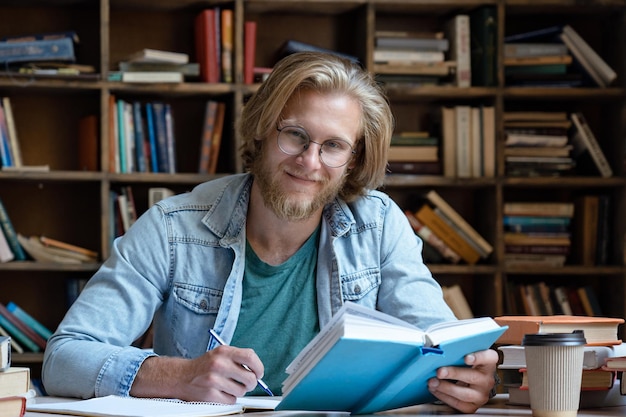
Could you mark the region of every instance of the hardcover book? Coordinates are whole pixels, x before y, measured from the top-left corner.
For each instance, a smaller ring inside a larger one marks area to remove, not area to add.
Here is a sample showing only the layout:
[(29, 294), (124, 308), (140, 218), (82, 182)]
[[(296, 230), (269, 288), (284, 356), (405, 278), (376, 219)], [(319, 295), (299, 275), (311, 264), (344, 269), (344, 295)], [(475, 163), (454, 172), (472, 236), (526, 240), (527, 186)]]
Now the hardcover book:
[(498, 339), (497, 344), (515, 344), (520, 345), (525, 334), (542, 333), (569, 333), (575, 330), (583, 330), (587, 345), (618, 345), (622, 343), (618, 335), (618, 326), (625, 321), (621, 318), (577, 316), (573, 315), (554, 315), (552, 316), (503, 316), (495, 317), (494, 320), (502, 326), (508, 326), (508, 330)]
[(0, 42), (0, 63), (34, 62), (35, 61), (75, 61), (74, 44), (72, 38), (59, 38), (55, 39), (38, 40), (25, 42)]
[(431, 401), (435, 399), (427, 389), (427, 380), (435, 376), (436, 370), (442, 366), (461, 366), (465, 354), (489, 348), (505, 330), (488, 317), (439, 323), (424, 331), (387, 314), (348, 302), (336, 314), (333, 318), (287, 367), (288, 376), (283, 385), (283, 398), (275, 410), (349, 411), (354, 414), (367, 414)]

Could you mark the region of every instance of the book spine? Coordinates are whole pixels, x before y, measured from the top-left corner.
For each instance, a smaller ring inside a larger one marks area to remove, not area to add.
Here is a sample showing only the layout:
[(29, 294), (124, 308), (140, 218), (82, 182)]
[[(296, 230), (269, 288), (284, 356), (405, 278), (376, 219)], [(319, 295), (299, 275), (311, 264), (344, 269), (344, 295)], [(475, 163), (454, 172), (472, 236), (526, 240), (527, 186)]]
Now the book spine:
[(210, 158), (212, 143), (212, 139), (215, 126), (218, 103), (212, 99), (206, 102), (203, 132), (201, 141), (199, 167), (198, 172), (202, 174), (205, 174), (209, 172)]
[(144, 150), (144, 137), (143, 120), (141, 108), (141, 103), (137, 101), (132, 102), (133, 118), (133, 123), (135, 146), (136, 158), (137, 172), (148, 172), (146, 157)]
[(229, 9), (221, 9), (221, 30), (222, 58), (221, 62), (222, 66), (222, 80), (226, 83), (233, 83), (233, 31), (234, 27), (233, 22), (233, 10)]
[(13, 314), (27, 325), (29, 326), (42, 337), (47, 340), (52, 336), (52, 332), (46, 327), (29, 314), (15, 303), (11, 301), (6, 306), (7, 310)]
[(471, 75), (471, 85), (478, 86), (497, 86), (497, 68), (496, 64), (497, 50), (497, 10), (495, 6), (481, 6), (470, 14), (470, 36), (472, 40), (471, 45), (470, 57)]
[(455, 107), (442, 107), (441, 110), (442, 137), (443, 170), (444, 176), (450, 178), (455, 178), (457, 175), (456, 162), (456, 122)]
[(597, 140), (585, 118), (581, 113), (572, 113), (571, 117), (573, 122), (585, 143), (589, 152), (602, 176), (606, 178), (612, 176), (613, 174), (611, 167), (606, 158)]
[(448, 39), (450, 39), (450, 59), (457, 62), (456, 77), (456, 85), (459, 87), (469, 87), (471, 84), (471, 60), (470, 37), (470, 20), (468, 15), (460, 14), (452, 18), (448, 23), (447, 31)]
[(4, 304), (0, 303), (0, 314), (3, 316), (23, 333), (37, 345), (41, 349), (45, 349), (46, 345), (46, 340), (38, 334), (31, 328), (27, 325), (20, 319), (9, 311)]
[(153, 104), (155, 126), (156, 140), (158, 152), (158, 163), (159, 165), (158, 172), (166, 173), (170, 173), (167, 142), (167, 136), (165, 120), (165, 104), (157, 102)]
[(10, 167), (14, 166), (11, 148), (11, 144), (5, 117), (4, 110), (2, 106), (0, 106), (0, 165), (3, 167)]
[(0, 63), (30, 62), (37, 61), (75, 61), (73, 40), (69, 38), (60, 38), (58, 39), (41, 40), (26, 42), (0, 42)]
[(8, 262), (13, 260), (16, 257), (10, 247), (5, 235), (0, 227), (0, 263)]
[(471, 106), (459, 105), (455, 107), (456, 120), (455, 122), (456, 130), (455, 134), (456, 140), (456, 163), (457, 177), (464, 178), (468, 178), (472, 176), (471, 157)]
[(13, 159), (13, 165), (17, 167), (21, 167), (23, 165), (20, 144), (18, 138), (17, 131), (13, 114), (12, 106), (9, 97), (2, 97), (2, 106), (4, 110), (4, 115), (8, 133), (11, 151)]
[(40, 352), (41, 348), (15, 325), (10, 321), (2, 314), (0, 314), (0, 326), (3, 328), (22, 345), (27, 349), (32, 352)]
[(0, 226), (10, 247), (16, 261), (22, 261), (27, 259), (26, 255), (17, 238), (17, 234), (10, 219), (6, 208), (0, 199)]
[(208, 171), (211, 175), (217, 172), (217, 165), (222, 138), (223, 128), (225, 121), (226, 104), (223, 102), (218, 102), (215, 124), (211, 146), (210, 157), (210, 161)]
[(176, 173), (176, 148), (174, 132), (174, 120), (171, 105), (169, 104), (165, 104), (164, 111), (165, 120), (166, 136), (166, 142), (169, 173)]
[(455, 264), (461, 262), (461, 257), (448, 246), (427, 227), (422, 224), (415, 216), (414, 214), (409, 211), (404, 211), (413, 229), (418, 235), (422, 239), (433, 247), (448, 261)]

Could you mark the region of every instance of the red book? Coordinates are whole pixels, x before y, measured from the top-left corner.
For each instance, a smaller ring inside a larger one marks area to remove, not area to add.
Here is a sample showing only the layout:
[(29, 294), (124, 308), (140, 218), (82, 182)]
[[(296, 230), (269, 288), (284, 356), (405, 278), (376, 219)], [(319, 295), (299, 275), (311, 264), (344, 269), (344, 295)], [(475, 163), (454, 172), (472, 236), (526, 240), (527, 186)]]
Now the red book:
[(0, 303), (0, 314), (3, 316), (35, 343), (42, 349), (45, 349), (47, 343), (45, 339), (38, 334), (31, 328), (9, 311), (4, 304)]
[(257, 21), (246, 21), (244, 24), (244, 84), (252, 84), (254, 81), (254, 72), (256, 49)]
[(217, 57), (217, 42), (215, 22), (215, 10), (211, 9), (205, 9), (196, 18), (194, 30), (195, 34), (197, 59), (200, 64), (201, 80), (210, 83), (219, 83), (220, 75), (219, 61)]

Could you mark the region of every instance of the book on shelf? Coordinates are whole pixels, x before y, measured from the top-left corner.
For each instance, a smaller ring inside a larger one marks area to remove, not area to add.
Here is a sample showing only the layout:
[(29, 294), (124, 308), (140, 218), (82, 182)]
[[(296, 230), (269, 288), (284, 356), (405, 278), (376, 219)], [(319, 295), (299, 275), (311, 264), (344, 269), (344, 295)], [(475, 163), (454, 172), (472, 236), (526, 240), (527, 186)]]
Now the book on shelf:
[(445, 177), (452, 178), (457, 177), (456, 160), (456, 112), (454, 107), (445, 106), (441, 108), (441, 125), (442, 145), (443, 173)]
[(121, 77), (121, 82), (134, 83), (180, 83), (184, 81), (184, 76), (181, 72), (175, 71), (132, 71), (128, 72), (122, 72)]
[(135, 100), (130, 104), (130, 118), (132, 118), (132, 140), (134, 143), (134, 153), (133, 157), (135, 164), (135, 171), (140, 172), (149, 172), (149, 161), (151, 152), (144, 125), (145, 119), (143, 116), (142, 105), (139, 101)]
[(520, 147), (509, 146), (505, 147), (504, 152), (505, 157), (511, 156), (526, 157), (569, 157), (572, 149), (573, 149), (572, 145), (565, 145), (557, 147), (547, 146), (518, 146)]
[(148, 190), (148, 206), (150, 207), (159, 201), (174, 195), (175, 193), (174, 191), (166, 187), (150, 187)]
[(37, 351), (45, 349), (47, 343), (47, 339), (38, 334), (35, 330), (15, 315), (9, 311), (4, 304), (0, 303), (0, 315), (5, 319), (0, 324), (11, 333), (11, 328), (7, 328), (6, 323), (8, 322), (16, 328), (24, 335), (29, 339), (36, 344), (39, 349)]
[(254, 71), (256, 56), (257, 28), (257, 21), (247, 20), (244, 23), (244, 45), (243, 80), (245, 84), (254, 84)]
[(217, 54), (217, 47), (220, 37), (217, 31), (216, 12), (216, 8), (208, 8), (200, 12), (196, 17), (194, 21), (194, 31), (195, 41), (196, 59), (200, 64), (200, 76), (202, 81), (209, 83), (218, 83), (221, 77), (220, 74), (221, 71), (219, 63), (220, 60)]
[(399, 162), (389, 161), (387, 165), (388, 174), (398, 174), (421, 175), (442, 175), (442, 164), (440, 160), (429, 162), (422, 161), (420, 162)]
[(537, 201), (533, 202), (505, 202), (503, 210), (505, 216), (522, 216), (526, 217), (531, 216), (554, 217), (563, 217), (572, 218), (574, 215), (574, 203), (570, 202), (542, 202)]
[(560, 38), (587, 73), (599, 87), (607, 87), (617, 78), (617, 74), (583, 38), (569, 25), (564, 25)]
[[(403, 321), (378, 311), (347, 302), (321, 331), (296, 357), (286, 369), (288, 375), (283, 384), (283, 397), (276, 410), (317, 410), (348, 411), (355, 414), (367, 414), (435, 400), (427, 387), (427, 380), (435, 375), (437, 368), (450, 365), (461, 365), (466, 354), (490, 347), (505, 329), (497, 325), (493, 319), (487, 317), (436, 324), (423, 331)], [(343, 375), (339, 379), (329, 377), (333, 375)]]
[(39, 262), (48, 262), (66, 264), (78, 264), (95, 262), (94, 258), (78, 253), (59, 248), (45, 246), (36, 235), (27, 237), (18, 233), (17, 236), (19, 243), (33, 260)]
[(459, 105), (455, 106), (455, 126), (456, 166), (456, 175), (460, 178), (467, 178), (472, 177), (472, 160), (471, 156), (472, 152), (471, 119), (471, 106), (467, 105)]
[(14, 260), (18, 261), (22, 261), (27, 259), (26, 255), (24, 251), (17, 238), (17, 234), (5, 206), (0, 199), (0, 227), (12, 251), (14, 256)]
[(447, 38), (450, 42), (449, 53), (448, 59), (457, 63), (455, 75), (455, 85), (459, 87), (467, 87), (471, 86), (472, 75), (471, 72), (471, 58), (470, 35), (470, 17), (466, 14), (458, 14), (446, 21), (444, 30)]
[(584, 309), (585, 315), (599, 317), (603, 315), (603, 312), (599, 301), (593, 288), (589, 285), (584, 285), (576, 289)]
[(12, 350), (13, 351), (17, 353), (24, 353), (24, 348), (19, 344), (15, 338), (11, 337), (11, 335), (5, 328), (0, 325), (0, 336), (6, 337), (10, 338), (9, 339), (10, 346)]
[(504, 263), (506, 267), (552, 267), (561, 267), (566, 263), (567, 257), (566, 255), (556, 254), (534, 253), (517, 253), (509, 252), (508, 249), (510, 245), (505, 246)]
[(482, 257), (488, 256), (493, 250), (493, 246), (482, 237), (457, 211), (438, 193), (434, 190), (430, 190), (425, 195), (426, 199), (438, 209), (441, 211), (441, 215), (450, 220), (457, 228), (461, 229), (466, 236), (478, 247)]
[(572, 136), (571, 141), (574, 147), (573, 154), (579, 164), (587, 163), (587, 168), (590, 164), (584, 159), (589, 157), (602, 177), (611, 177), (613, 173), (612, 169), (597, 139), (583, 114), (579, 112), (571, 113), (571, 118), (576, 130)]
[(45, 39), (30, 41), (18, 42), (0, 41), (0, 63), (9, 64), (23, 62), (46, 61), (75, 61), (74, 41), (70, 38), (59, 38), (55, 39)]
[(11, 249), (4, 233), (0, 228), (0, 263), (3, 263), (11, 261), (15, 258), (14, 254)]
[[(9, 335), (18, 342), (20, 346), (31, 352), (40, 352), (41, 348), (20, 329), (13, 322), (6, 318), (4, 314), (0, 314), (0, 327)], [(15, 350), (19, 350), (19, 348)]]
[(459, 254), (465, 262), (471, 265), (477, 263), (481, 257), (480, 253), (468, 242), (451, 226), (447, 223), (439, 216), (435, 212), (428, 204), (423, 204), (415, 213), (416, 218), (423, 224), (431, 230), (455, 252)]
[(447, 51), (449, 47), (449, 40), (443, 37), (437, 37), (433, 35), (422, 37), (417, 36), (413, 37), (404, 37), (375, 35), (375, 48), (378, 48), (390, 50), (403, 50), (426, 51)]
[(184, 64), (165, 62), (119, 61), (118, 68), (120, 72), (178, 72), (182, 74), (185, 78), (189, 77), (191, 78), (200, 76), (200, 64), (196, 62), (189, 62)]
[(220, 9), (220, 31), (221, 53), (221, 71), (222, 75), (221, 80), (226, 83), (233, 83), (233, 72), (234, 68), (233, 59), (233, 52), (234, 48), (233, 37), (234, 26), (233, 19), (233, 9), (223, 8), (225, 9)]
[(373, 58), (375, 63), (403, 63), (407, 64), (420, 63), (443, 62), (445, 61), (445, 56), (444, 52), (440, 51), (403, 50), (376, 48), (373, 53)]
[(497, 67), (496, 63), (497, 51), (497, 39), (498, 27), (497, 10), (496, 6), (490, 5), (484, 5), (475, 9), (470, 12), (470, 56), (471, 78), (471, 85), (476, 86), (497, 86)]
[(461, 261), (460, 255), (453, 250), (434, 233), (427, 227), (420, 222), (415, 215), (415, 214), (408, 210), (404, 211), (410, 224), (413, 229), (418, 236), (440, 253), (443, 259), (450, 263), (456, 264)]
[(563, 56), (568, 54), (568, 49), (565, 44), (557, 42), (509, 42), (504, 44), (504, 58), (517, 57), (527, 57), (550, 56)]
[[(513, 66), (533, 66), (556, 65), (561, 65), (566, 66), (571, 64), (573, 60), (571, 56), (567, 54), (562, 55), (556, 55), (534, 56), (512, 57), (504, 57), (504, 65), (508, 67)], [(563, 67), (557, 67), (560, 68), (565, 68)]]
[(166, 63), (185, 64), (189, 62), (189, 58), (188, 54), (177, 52), (168, 51), (148, 48), (144, 48), (131, 54), (125, 58), (125, 61), (132, 62), (155, 62)]
[(11, 366), (11, 340), (10, 336), (0, 335), (0, 372), (4, 371)]
[[(377, 79), (381, 81), (386, 79), (380, 75), (406, 75), (436, 77), (431, 79), (435, 84), (441, 79), (446, 78), (453, 74), (456, 68), (456, 61), (444, 60), (446, 61), (418, 62), (398, 62), (400, 61), (374, 63), (372, 70), (377, 75)], [(413, 81), (413, 78), (408, 79)]]
[(205, 105), (205, 109), (204, 120), (201, 139), (200, 154), (198, 169), (198, 172), (205, 174), (209, 172), (209, 168), (211, 155), (212, 143), (215, 127), (218, 105), (217, 101), (209, 99)]
[(460, 285), (455, 284), (448, 286), (443, 286), (442, 288), (444, 301), (448, 304), (457, 319), (461, 320), (475, 318), (474, 314), (466, 298)]
[(420, 146), (408, 145), (393, 145), (388, 148), (388, 161), (393, 162), (435, 162), (439, 160), (439, 146), (435, 145), (424, 145)]
[(19, 366), (12, 366), (0, 373), (0, 398), (4, 397), (21, 395), (27, 393), (30, 388), (30, 368)]
[(15, 302), (11, 301), (6, 305), (6, 309), (31, 328), (44, 339), (48, 340), (52, 333), (49, 329), (27, 312), (15, 303)]
[(21, 149), (14, 117), (10, 97), (6, 96), (2, 98), (1, 108), (2, 106), (3, 117), (6, 124), (6, 131), (8, 135), (13, 166), (19, 168), (23, 166)]
[(211, 147), (209, 157), (209, 162), (207, 170), (208, 173), (213, 174), (217, 172), (217, 164), (219, 159), (219, 155), (221, 147), (222, 138), (224, 133), (225, 120), (226, 116), (226, 103), (222, 102), (218, 102), (212, 139), (211, 142)]
[[(584, 346), (583, 353), (583, 361), (582, 370), (592, 370), (602, 368), (607, 361), (626, 354), (626, 343), (619, 344), (621, 345), (605, 346)], [(498, 366), (499, 369), (519, 369), (526, 368), (526, 359), (524, 346), (520, 345), (502, 345), (497, 348), (502, 354), (502, 359)]]
[(543, 333), (569, 333), (575, 330), (583, 330), (587, 345), (620, 345), (621, 341), (618, 335), (618, 328), (625, 320), (621, 318), (580, 316), (570, 315), (533, 316), (498, 316), (493, 319), (502, 326), (508, 326), (507, 330), (497, 341), (498, 344), (514, 344), (521, 345), (524, 334)]

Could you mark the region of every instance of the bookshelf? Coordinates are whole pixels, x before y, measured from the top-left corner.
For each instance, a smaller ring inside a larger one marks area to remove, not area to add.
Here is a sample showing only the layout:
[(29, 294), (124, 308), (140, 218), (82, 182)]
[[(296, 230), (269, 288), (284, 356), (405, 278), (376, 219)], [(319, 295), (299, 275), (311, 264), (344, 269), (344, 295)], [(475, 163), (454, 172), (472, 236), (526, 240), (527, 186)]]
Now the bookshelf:
[[(109, 191), (132, 185), (139, 214), (147, 208), (147, 189), (162, 185), (180, 193), (209, 178), (242, 171), (234, 125), (245, 101), (257, 86), (243, 83), (243, 20), (257, 21), (256, 66), (273, 66), (276, 52), (285, 40), (294, 39), (357, 56), (369, 69), (373, 68), (374, 31), (417, 27), (440, 30), (449, 17), (487, 5), (495, 8), (497, 22), (496, 85), (487, 87), (420, 86), (387, 90), (399, 130), (440, 130), (438, 108), (455, 105), (494, 106), (496, 122), (496, 176), (491, 178), (448, 178), (441, 176), (390, 175), (384, 188), (403, 208), (415, 210), (420, 196), (433, 188), (494, 246), (493, 254), (476, 264), (428, 265), (442, 286), (460, 285), (476, 315), (495, 316), (510, 313), (509, 287), (544, 282), (553, 285), (593, 286), (608, 315), (626, 317), (626, 269), (624, 262), (626, 191), (623, 138), (626, 134), (626, 65), (623, 47), (614, 40), (626, 37), (626, 2), (619, 0), (578, 1), (570, 0), (396, 0), (296, 1), (284, 0), (178, 1), (112, 0), (66, 2), (46, 1), (1, 4), (0, 13), (5, 17), (0, 36), (74, 29), (80, 34), (78, 62), (95, 66), (100, 76), (99, 80), (35, 79), (0, 74), (0, 96), (10, 96), (26, 165), (50, 165), (50, 172), (0, 172), (0, 196), (17, 231), (25, 235), (45, 235), (99, 251), (103, 260), (109, 255)], [(582, 266), (572, 261), (560, 268), (516, 268), (504, 266), (503, 204), (510, 201), (572, 201), (580, 195), (601, 193), (611, 195), (609, 262), (601, 266)], [(614, 170), (614, 176), (508, 177), (505, 170), (503, 112), (529, 110), (584, 112)], [(557, 24), (571, 24), (618, 73), (618, 80), (609, 88), (539, 88), (509, 87), (504, 82), (503, 45), (504, 36)], [(193, 28), (194, 17), (205, 7), (233, 8), (235, 19), (234, 57), (235, 83), (210, 84), (193, 81), (180, 84), (129, 84), (107, 81), (107, 76), (125, 56), (143, 47), (188, 53), (195, 60)], [(175, 120), (178, 173), (112, 173), (108, 161), (109, 96), (129, 100), (170, 102)], [(98, 268), (98, 264), (64, 265), (29, 262), (0, 263), (1, 303), (13, 300), (50, 328), (55, 328), (67, 310), (66, 289), (68, 281), (86, 279)], [(226, 127), (216, 175), (199, 175), (197, 171), (204, 107), (209, 98), (227, 103)], [(99, 117), (99, 170), (79, 171), (77, 149), (79, 120), (86, 115)], [(41, 355), (14, 355), (15, 363), (39, 364)]]

